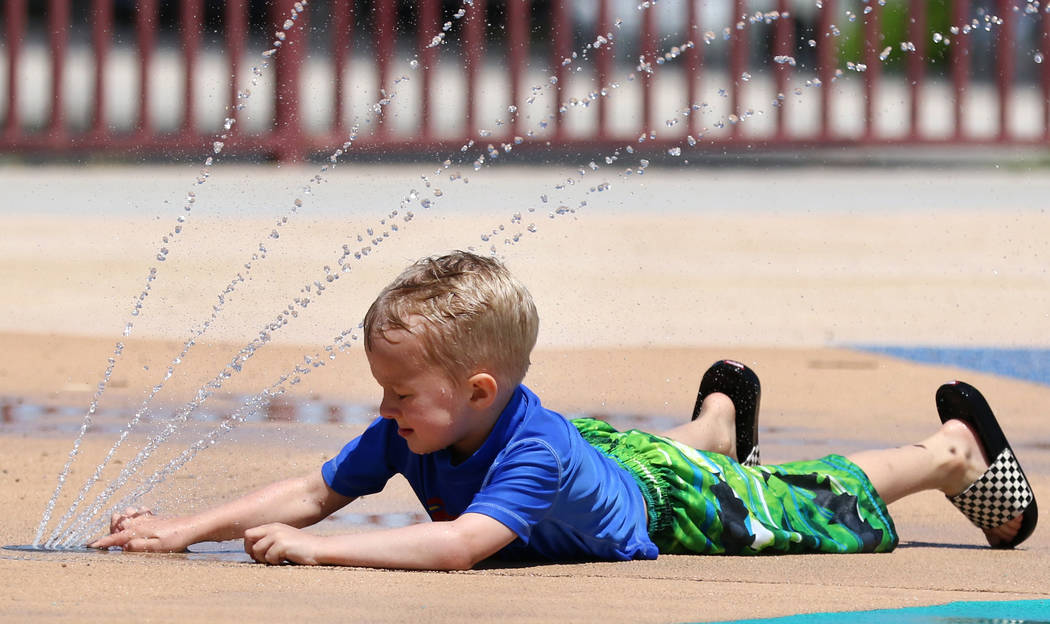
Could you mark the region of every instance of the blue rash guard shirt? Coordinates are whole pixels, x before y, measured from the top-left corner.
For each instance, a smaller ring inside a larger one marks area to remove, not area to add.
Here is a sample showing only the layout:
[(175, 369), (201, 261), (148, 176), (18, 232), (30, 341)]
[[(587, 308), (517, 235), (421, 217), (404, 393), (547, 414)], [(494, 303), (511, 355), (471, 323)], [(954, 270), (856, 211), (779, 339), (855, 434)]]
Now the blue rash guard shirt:
[(541, 407), (538, 397), (523, 385), (517, 388), (485, 442), (470, 458), (454, 465), (447, 450), (420, 455), (411, 452), (393, 420), (379, 418), (322, 467), (322, 477), (333, 491), (351, 498), (380, 492), (393, 474), (402, 473), (433, 520), (451, 520), (466, 512), (488, 515), (514, 531), (519, 537), (502, 551), (499, 556), (517, 559), (543, 558), (552, 560), (597, 559), (608, 560), (655, 559), (659, 551), (648, 535), (645, 506), (641, 490), (630, 473), (587, 443), (572, 424), (561, 415)]

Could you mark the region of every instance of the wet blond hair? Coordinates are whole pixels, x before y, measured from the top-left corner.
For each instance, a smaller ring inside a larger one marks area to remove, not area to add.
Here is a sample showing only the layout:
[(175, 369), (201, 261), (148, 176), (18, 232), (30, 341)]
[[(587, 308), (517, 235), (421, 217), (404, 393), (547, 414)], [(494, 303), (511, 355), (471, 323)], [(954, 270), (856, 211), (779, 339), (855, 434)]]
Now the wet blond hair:
[(442, 369), (451, 380), (458, 380), (479, 372), (488, 372), (500, 381), (516, 385), (524, 378), (530, 363), (530, 354), (536, 342), (539, 320), (530, 292), (498, 260), (464, 251), (455, 251), (445, 255), (423, 258), (407, 268), (381, 292), (366, 313), (363, 326), (366, 349), (371, 350), (376, 339), (392, 329), (406, 330), (418, 336), (426, 361)]

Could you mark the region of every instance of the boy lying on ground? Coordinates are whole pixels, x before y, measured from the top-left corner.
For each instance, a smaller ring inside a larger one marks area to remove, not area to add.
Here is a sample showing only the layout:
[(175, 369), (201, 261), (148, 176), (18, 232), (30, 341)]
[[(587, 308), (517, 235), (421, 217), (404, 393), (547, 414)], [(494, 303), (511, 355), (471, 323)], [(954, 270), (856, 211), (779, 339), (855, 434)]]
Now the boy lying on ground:
[[(886, 505), (918, 491), (940, 489), (983, 531), (992, 547), (1011, 548), (1033, 532), (1038, 512), (1032, 491), (989, 407), (977, 390), (959, 381), (943, 385), (935, 395), (942, 426), (928, 438), (914, 445), (772, 466), (758, 466), (757, 425), (760, 391), (757, 376), (741, 364), (718, 361), (702, 379), (693, 420), (659, 436), (636, 430), (618, 432), (600, 420), (568, 419), (546, 409), (522, 382), (537, 335), (538, 318), (529, 292), (495, 259), (457, 252), (416, 262), (379, 294), (364, 318), (365, 347), (372, 374), (383, 390), (379, 418), (316, 473), (276, 483), (213, 509), (188, 517), (160, 518), (141, 508), (114, 515), (110, 534), (91, 545), (138, 551), (179, 551), (196, 542), (244, 538), (245, 551), (259, 562), (344, 565), (420, 569), (465, 569), (491, 557), (551, 560), (656, 558), (659, 553), (744, 554), (795, 552), (886, 552), (899, 541)], [(323, 536), (301, 531), (362, 496), (379, 492), (396, 472), (405, 476), (434, 522), (358, 534)]]

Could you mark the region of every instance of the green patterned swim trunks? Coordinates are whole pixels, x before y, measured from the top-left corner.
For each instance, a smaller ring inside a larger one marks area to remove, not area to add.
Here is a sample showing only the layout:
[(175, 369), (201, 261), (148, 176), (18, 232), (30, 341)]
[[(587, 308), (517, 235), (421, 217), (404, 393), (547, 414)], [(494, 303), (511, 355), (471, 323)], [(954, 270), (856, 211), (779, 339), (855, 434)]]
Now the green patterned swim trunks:
[(830, 455), (821, 459), (768, 466), (745, 467), (729, 457), (694, 449), (669, 439), (638, 430), (619, 432), (601, 420), (582, 418), (571, 421), (587, 442), (628, 470), (640, 485), (649, 513), (649, 535), (662, 554), (844, 553), (893, 551), (899, 540), (888, 510), (862, 469), (842, 456)]

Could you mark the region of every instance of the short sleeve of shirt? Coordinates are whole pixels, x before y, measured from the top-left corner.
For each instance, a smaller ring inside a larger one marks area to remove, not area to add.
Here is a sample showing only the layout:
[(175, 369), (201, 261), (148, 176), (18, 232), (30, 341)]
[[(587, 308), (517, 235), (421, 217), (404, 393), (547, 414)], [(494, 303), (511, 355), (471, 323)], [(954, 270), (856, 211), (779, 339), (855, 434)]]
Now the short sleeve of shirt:
[(558, 454), (548, 442), (539, 438), (530, 438), (516, 441), (497, 457), (480, 490), (464, 512), (481, 514), (494, 518), (512, 530), (527, 544), (533, 528), (548, 515), (559, 493), (564, 475), (564, 469)]
[(381, 418), (373, 422), (362, 434), (345, 445), (340, 453), (322, 466), (322, 475), (327, 485), (333, 490), (341, 495), (354, 498), (379, 492), (384, 488), (387, 482), (397, 471), (395, 466), (397, 450), (391, 448), (391, 422)]

